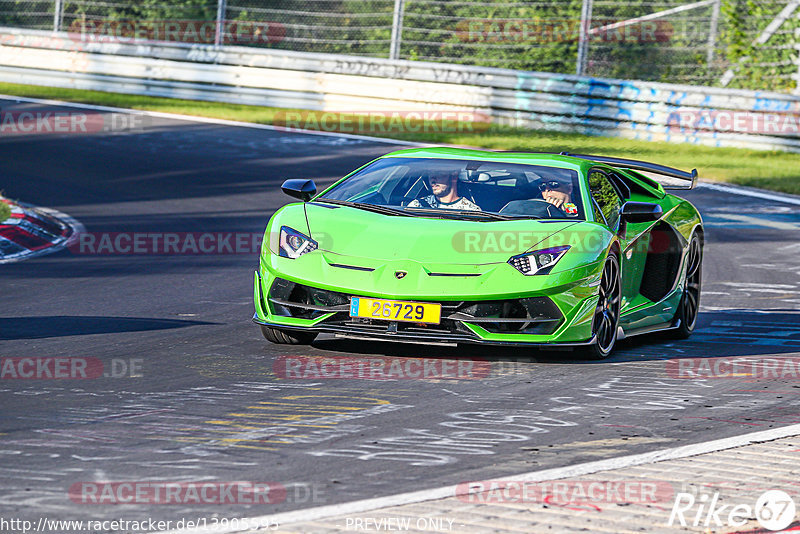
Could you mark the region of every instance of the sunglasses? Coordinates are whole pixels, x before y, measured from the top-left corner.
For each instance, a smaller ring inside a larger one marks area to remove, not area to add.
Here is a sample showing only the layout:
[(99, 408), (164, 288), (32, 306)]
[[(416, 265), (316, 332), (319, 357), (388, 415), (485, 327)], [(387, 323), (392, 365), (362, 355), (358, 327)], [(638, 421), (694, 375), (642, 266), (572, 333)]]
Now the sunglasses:
[(566, 185), (558, 181), (552, 180), (554, 181), (547, 181), (540, 184), (539, 187), (540, 191), (550, 190), (562, 188)]

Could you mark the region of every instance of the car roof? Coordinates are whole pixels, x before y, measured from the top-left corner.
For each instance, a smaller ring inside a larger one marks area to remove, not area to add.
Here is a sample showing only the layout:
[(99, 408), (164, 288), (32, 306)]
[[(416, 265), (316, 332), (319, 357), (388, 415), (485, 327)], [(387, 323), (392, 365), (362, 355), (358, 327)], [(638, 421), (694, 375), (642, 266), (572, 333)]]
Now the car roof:
[(515, 152), (498, 152), (486, 150), (434, 146), (399, 150), (385, 155), (378, 159), (391, 158), (424, 158), (466, 160), (548, 166), (558, 168), (575, 170), (584, 177), (588, 175), (590, 169), (598, 167), (612, 171), (627, 178), (629, 182), (628, 187), (634, 187), (647, 195), (662, 199), (666, 194), (661, 184), (656, 181), (631, 170), (617, 167), (583, 157), (575, 157), (562, 154)]
[(385, 155), (380, 158), (425, 158), (467, 160), (479, 160), (495, 162), (537, 165), (543, 165), (586, 172), (590, 168), (597, 165), (597, 163), (583, 159), (555, 154), (534, 153), (497, 152), (484, 150), (442, 147), (424, 147), (395, 151)]

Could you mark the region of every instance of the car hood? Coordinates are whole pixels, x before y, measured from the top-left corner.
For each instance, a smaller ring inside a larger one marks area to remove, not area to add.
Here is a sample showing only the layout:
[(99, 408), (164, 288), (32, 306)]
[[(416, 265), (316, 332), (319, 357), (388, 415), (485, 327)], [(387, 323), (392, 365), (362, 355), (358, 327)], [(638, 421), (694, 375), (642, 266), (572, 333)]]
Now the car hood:
[(554, 235), (578, 223), (578, 221), (551, 221), (525, 220), (480, 222), (416, 217), (391, 216), (348, 207), (312, 203), (304, 204), (310, 237), (317, 241), (321, 250), (332, 254), (368, 260), (411, 260), (424, 263), (472, 265), (507, 262), (511, 256), (527, 251)]

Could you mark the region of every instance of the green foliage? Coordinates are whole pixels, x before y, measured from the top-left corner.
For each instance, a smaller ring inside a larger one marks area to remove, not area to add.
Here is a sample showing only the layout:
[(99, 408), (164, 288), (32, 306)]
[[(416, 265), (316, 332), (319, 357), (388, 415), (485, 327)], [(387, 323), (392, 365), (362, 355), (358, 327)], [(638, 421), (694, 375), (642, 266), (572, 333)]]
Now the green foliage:
[(487, 7), (485, 2), (453, 2), (431, 3), (408, 0), (406, 6), (406, 27), (404, 31), (402, 55), (412, 54), (422, 59), (457, 63), (476, 64), (517, 69), (556, 72), (574, 72), (580, 22), (581, 0), (563, 0), (553, 4), (523, 3), (510, 7), (504, 2), (495, 7)]
[(800, 20), (796, 11), (764, 44), (756, 44), (756, 40), (772, 20), (776, 18), (787, 4), (786, 0), (722, 0), (722, 15), (721, 38), (727, 63), (737, 72), (730, 86), (736, 88), (780, 90), (791, 90), (797, 86), (790, 76), (798, 72), (797, 58), (798, 52), (794, 47), (799, 41), (795, 35), (800, 27)]
[(721, 15), (724, 21), (720, 34), (721, 40), (726, 46), (726, 54), (728, 61), (735, 62), (745, 56), (749, 47), (748, 44), (747, 18), (748, 0), (723, 0), (721, 4)]
[(2, 201), (2, 197), (0, 197), (0, 223), (4, 222), (9, 217), (11, 213), (11, 209), (9, 205)]
[(593, 172), (589, 174), (589, 184), (591, 193), (601, 210), (605, 219), (611, 227), (616, 227), (619, 216), (619, 210), (621, 207), (621, 201), (608, 178), (603, 174), (599, 172)]
[(387, 57), (389, 53), (394, 4), (393, 0), (329, 0), (325, 1), (303, 0), (228, 0), (228, 17), (233, 19), (277, 23), (285, 34), (283, 38), (272, 43), (272, 48), (309, 52)]
[(54, 0), (0, 0), (0, 26), (35, 29), (53, 29)]
[(138, 0), (134, 2), (119, 2), (113, 3), (78, 1), (65, 1), (63, 7), (67, 28), (70, 21), (76, 19), (128, 20), (145, 21), (186, 20), (214, 20), (216, 16), (216, 2), (210, 2), (206, 0), (171, 0), (167, 2), (159, 0)]

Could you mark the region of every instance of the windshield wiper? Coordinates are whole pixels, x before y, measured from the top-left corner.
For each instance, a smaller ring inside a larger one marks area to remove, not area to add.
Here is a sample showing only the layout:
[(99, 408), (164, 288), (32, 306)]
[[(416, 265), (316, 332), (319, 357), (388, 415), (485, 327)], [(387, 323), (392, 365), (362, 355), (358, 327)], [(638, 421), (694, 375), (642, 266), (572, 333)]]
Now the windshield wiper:
[(388, 215), (405, 216), (411, 216), (411, 215), (398, 208), (393, 208), (386, 206), (369, 204), (365, 203), (347, 201), (332, 199), (321, 198), (319, 199), (315, 199), (314, 202), (322, 202), (356, 208)]
[(467, 210), (436, 209), (434, 208), (421, 208), (411, 207), (406, 209), (410, 211), (442, 216), (444, 218), (449, 218), (448, 215), (454, 215), (469, 218), (485, 218), (504, 221), (517, 219), (519, 217), (514, 217), (492, 212)]
[(386, 206), (369, 204), (365, 203), (356, 202), (352, 202), (351, 205), (358, 208), (379, 213), (391, 215), (407, 216), (411, 216), (410, 214), (406, 213), (400, 208), (393, 208)]

